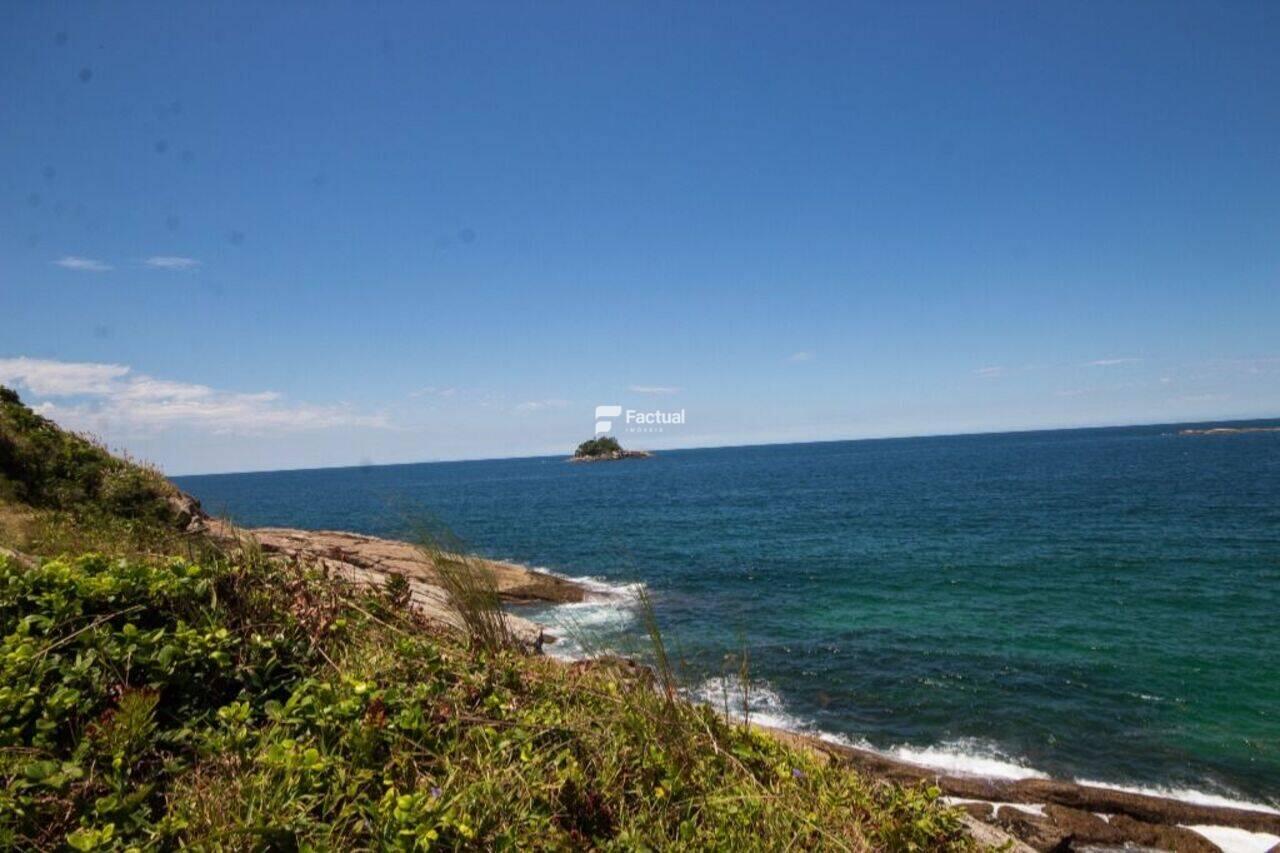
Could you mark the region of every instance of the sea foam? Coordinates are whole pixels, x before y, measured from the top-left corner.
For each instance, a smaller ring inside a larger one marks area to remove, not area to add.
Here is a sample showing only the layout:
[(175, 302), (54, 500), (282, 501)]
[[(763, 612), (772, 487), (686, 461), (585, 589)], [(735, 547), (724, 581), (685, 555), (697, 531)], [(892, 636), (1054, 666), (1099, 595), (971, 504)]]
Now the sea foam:
[(709, 705), (732, 720), (740, 722), (745, 718), (764, 726), (799, 732), (809, 731), (808, 721), (789, 713), (781, 696), (767, 681), (750, 679), (745, 688), (741, 679), (733, 676), (717, 676), (706, 679), (686, 693), (689, 699)]
[[(684, 693), (690, 700), (704, 703), (739, 723), (746, 716), (754, 723), (814, 737), (839, 745), (867, 750), (887, 757), (950, 774), (1009, 780), (1050, 778), (1048, 774), (1003, 751), (996, 743), (975, 738), (953, 739), (930, 745), (900, 744), (884, 748), (869, 741), (819, 729), (813, 721), (793, 713), (780, 693), (765, 679), (750, 679), (746, 690), (738, 676), (728, 675), (707, 678)], [(551, 656), (574, 661), (606, 653), (634, 654), (634, 647), (620, 648), (639, 620), (639, 594), (644, 587), (643, 583), (614, 583), (592, 576), (575, 577), (541, 569), (537, 570), (569, 579), (588, 591), (583, 602), (555, 605), (536, 617), (559, 639), (545, 649)], [(1280, 813), (1276, 806), (1182, 787), (1133, 786), (1075, 778), (1076, 783), (1200, 804)], [(1252, 842), (1240, 845), (1240, 849), (1252, 849)]]
[(1078, 778), (1074, 780), (1079, 784), (1181, 801), (1200, 805), (1246, 809), (1276, 814), (1280, 814), (1280, 809), (1273, 805), (1182, 787), (1146, 786), (1135, 786)]
[(642, 583), (613, 583), (591, 576), (574, 577), (543, 569), (536, 570), (569, 580), (584, 588), (586, 594), (581, 602), (559, 604), (538, 612), (535, 619), (558, 639), (544, 648), (545, 653), (560, 659), (574, 660), (623, 651), (617, 646), (631, 634), (630, 630), (638, 620), (639, 596), (643, 588)]
[[(746, 710), (752, 722), (817, 738), (837, 745), (861, 749), (947, 774), (1009, 780), (1050, 778), (1049, 774), (1004, 751), (994, 742), (973, 738), (961, 738), (924, 746), (901, 744), (885, 748), (874, 745), (867, 740), (821, 730), (811, 721), (791, 712), (782, 696), (765, 680), (751, 680), (746, 696)], [(1076, 783), (1204, 805), (1230, 807), (1275, 813), (1280, 811), (1272, 805), (1181, 787), (1138, 787), (1076, 778)], [(717, 676), (705, 680), (688, 692), (688, 698), (705, 703), (734, 720), (741, 721), (744, 716), (744, 691), (740, 679), (734, 676)], [(1238, 840), (1238, 849), (1253, 849), (1260, 839)]]

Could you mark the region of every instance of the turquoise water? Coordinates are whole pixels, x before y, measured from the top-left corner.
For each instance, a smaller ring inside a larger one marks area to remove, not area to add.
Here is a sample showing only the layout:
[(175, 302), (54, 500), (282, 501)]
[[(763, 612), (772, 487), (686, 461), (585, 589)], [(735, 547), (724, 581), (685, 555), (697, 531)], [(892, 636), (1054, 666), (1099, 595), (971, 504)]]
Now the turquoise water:
[(1280, 791), (1280, 433), (1180, 437), (1175, 426), (1146, 427), (675, 451), (647, 460), (582, 466), (545, 458), (177, 478), (208, 507), (253, 526), (280, 525), (402, 535), (424, 511), (445, 523), (481, 553), (600, 581), (596, 602), (531, 613), (563, 626), (560, 654), (578, 652), (581, 633), (597, 648), (632, 649), (639, 629), (627, 584), (645, 583), (693, 693), (718, 702), (740, 687), (726, 673), (725, 655), (750, 650), (750, 706), (766, 720), (823, 732), (936, 764), (1018, 775), (1033, 773), (1276, 803)]

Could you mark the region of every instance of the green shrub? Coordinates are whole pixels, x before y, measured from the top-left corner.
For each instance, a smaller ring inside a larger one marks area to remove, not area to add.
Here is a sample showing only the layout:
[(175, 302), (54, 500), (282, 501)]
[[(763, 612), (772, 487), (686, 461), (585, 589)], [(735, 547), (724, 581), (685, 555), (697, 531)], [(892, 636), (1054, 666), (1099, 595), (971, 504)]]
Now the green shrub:
[(426, 625), (376, 591), (356, 592), (298, 566), (273, 565), (247, 548), (228, 559), (142, 561), (89, 556), (51, 561), (31, 569), (0, 562), (0, 848), (179, 846), (265, 848), (690, 849), (718, 848), (957, 849), (967, 846), (955, 813), (940, 807), (936, 791), (907, 790), (866, 780), (723, 719), (707, 708), (673, 701), (641, 675), (602, 665), (566, 665), (501, 646), (490, 648)]

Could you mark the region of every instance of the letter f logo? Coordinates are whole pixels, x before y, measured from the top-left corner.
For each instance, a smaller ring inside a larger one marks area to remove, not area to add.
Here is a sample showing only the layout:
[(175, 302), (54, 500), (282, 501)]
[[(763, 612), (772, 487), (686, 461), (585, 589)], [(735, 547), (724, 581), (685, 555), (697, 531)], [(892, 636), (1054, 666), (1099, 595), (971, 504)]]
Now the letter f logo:
[(613, 423), (609, 420), (605, 420), (605, 418), (617, 417), (621, 415), (623, 408), (619, 405), (598, 405), (595, 409), (595, 434), (598, 436), (611, 430)]

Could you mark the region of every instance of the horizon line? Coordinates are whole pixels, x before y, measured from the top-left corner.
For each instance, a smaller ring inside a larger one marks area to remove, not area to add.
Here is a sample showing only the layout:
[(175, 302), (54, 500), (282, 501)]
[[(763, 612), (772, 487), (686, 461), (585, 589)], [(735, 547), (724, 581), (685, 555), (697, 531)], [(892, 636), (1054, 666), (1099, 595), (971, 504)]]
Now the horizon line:
[[(1050, 427), (1034, 427), (963, 432), (944, 432), (793, 441), (780, 441), (738, 444), (713, 444), (666, 448), (653, 453), (669, 453), (696, 450), (740, 449), (780, 446), (922, 439), (929, 438), (954, 438), (1059, 432), (1135, 428), (1141, 427), (1219, 425), (1280, 421), (1280, 414), (1261, 417), (1229, 417), (1206, 420), (1114, 423)], [(181, 478), (306, 472), (459, 463), (550, 459), (557, 458), (561, 454), (532, 454), (514, 456), (482, 457), (339, 465), (322, 465), (309, 467), (171, 474), (163, 475), (169, 479)]]

